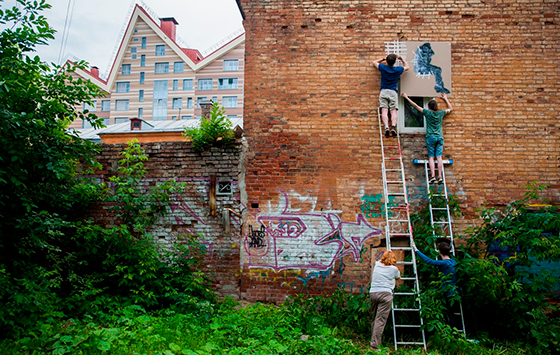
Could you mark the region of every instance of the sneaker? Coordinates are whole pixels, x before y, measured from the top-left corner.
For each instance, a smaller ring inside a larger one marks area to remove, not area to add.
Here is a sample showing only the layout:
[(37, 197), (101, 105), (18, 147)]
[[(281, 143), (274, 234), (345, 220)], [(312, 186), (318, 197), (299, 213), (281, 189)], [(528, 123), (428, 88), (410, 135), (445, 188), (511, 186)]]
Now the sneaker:
[(435, 177), (431, 177), (429, 180), (429, 184), (434, 184), (438, 181), (436, 177), (434, 176)]
[(395, 126), (391, 126), (391, 133), (392, 137), (397, 137), (397, 133), (396, 128)]
[(390, 137), (390, 131), (388, 127), (386, 128), (385, 129), (385, 137), (388, 138)]
[(442, 183), (443, 185), (443, 178), (442, 177), (438, 177), (437, 179), (437, 183), (441, 185)]

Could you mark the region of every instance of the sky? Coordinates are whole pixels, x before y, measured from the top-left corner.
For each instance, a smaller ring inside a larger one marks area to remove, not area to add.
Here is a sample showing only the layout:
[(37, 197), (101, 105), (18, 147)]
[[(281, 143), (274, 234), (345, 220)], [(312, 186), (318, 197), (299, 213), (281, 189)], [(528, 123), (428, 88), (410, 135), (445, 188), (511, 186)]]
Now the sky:
[[(37, 53), (43, 61), (58, 63), (68, 6), (73, 9), (65, 47), (62, 53), (62, 63), (66, 59), (68, 54), (86, 61), (92, 65), (99, 67), (101, 72), (106, 72), (121, 32), (127, 24), (132, 6), (136, 3), (144, 3), (159, 17), (174, 17), (179, 24), (177, 28), (177, 36), (182, 38), (192, 48), (196, 48), (202, 52), (242, 27), (242, 18), (235, 0), (46, 0), (53, 7), (44, 13), (51, 27), (56, 30), (55, 39), (46, 46), (37, 47)], [(5, 8), (11, 7), (17, 2), (14, 0), (5, 0), (0, 3), (0, 7)]]

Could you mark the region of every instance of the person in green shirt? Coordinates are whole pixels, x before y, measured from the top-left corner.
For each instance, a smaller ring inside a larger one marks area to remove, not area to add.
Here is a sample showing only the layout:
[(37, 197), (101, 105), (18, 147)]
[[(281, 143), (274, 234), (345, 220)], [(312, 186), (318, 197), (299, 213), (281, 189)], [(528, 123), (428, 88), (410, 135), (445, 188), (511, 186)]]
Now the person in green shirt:
[[(447, 94), (442, 93), (441, 96), (447, 105), (447, 110), (438, 110), (438, 106), (436, 100), (431, 100), (428, 104), (428, 109), (424, 109), (411, 100), (404, 91), (401, 95), (415, 107), (418, 111), (422, 112), (426, 119), (427, 124), (426, 133), (426, 138), (429, 164), (431, 176), (429, 182), (430, 184), (439, 183), (439, 184), (443, 183), (442, 173), (443, 169), (443, 158), (442, 160), (444, 142), (442, 130), (442, 120), (444, 116), (452, 111), (452, 106), (447, 97)], [(438, 176), (435, 175), (435, 163), (434, 158), (436, 158), (438, 163)]]

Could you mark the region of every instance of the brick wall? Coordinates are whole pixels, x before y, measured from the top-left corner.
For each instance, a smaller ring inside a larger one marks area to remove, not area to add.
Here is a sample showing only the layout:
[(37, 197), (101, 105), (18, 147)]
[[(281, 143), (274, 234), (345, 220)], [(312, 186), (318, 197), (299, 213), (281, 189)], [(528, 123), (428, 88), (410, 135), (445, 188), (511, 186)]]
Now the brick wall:
[[(145, 165), (148, 172), (145, 181), (147, 187), (160, 181), (172, 179), (186, 183), (188, 189), (182, 194), (173, 196), (167, 215), (157, 219), (153, 227), (149, 231), (164, 248), (170, 248), (172, 243), (177, 242), (177, 237), (183, 234), (198, 235), (200, 240), (206, 247), (205, 271), (212, 281), (219, 295), (239, 296), (239, 252), (240, 248), (239, 241), (241, 219), (226, 209), (240, 213), (239, 165), (240, 147), (225, 149), (213, 148), (209, 151), (200, 153), (193, 150), (190, 142), (167, 142), (165, 143), (148, 143), (142, 144), (149, 158)], [(115, 174), (120, 154), (125, 148), (127, 144), (117, 144), (113, 145), (103, 144), (101, 152), (96, 159), (103, 165), (98, 177), (109, 183), (109, 177)], [(216, 194), (216, 214), (211, 216), (210, 199), (210, 183), (213, 175), (216, 181), (231, 181), (232, 194), (226, 195)], [(115, 222), (101, 205), (96, 212), (97, 221), (103, 221), (109, 226)]]
[[(383, 55), (386, 41), (442, 41), (451, 43), (454, 113), (445, 119), (444, 132), (446, 143), (444, 155), (456, 163), (447, 170), (448, 189), (459, 197), (465, 218), (455, 225), (459, 230), (475, 222), (475, 209), (484, 204), (500, 206), (522, 197), (524, 184), (534, 181), (551, 184), (546, 196), (556, 204), (560, 195), (560, 150), (558, 113), (559, 89), (560, 7), (556, 1), (353, 1), (283, 1), (239, 0), (245, 16), (246, 48), (244, 127), (248, 146), (246, 158), (246, 196), (241, 200), (246, 206), (247, 221), (243, 233), (241, 293), (245, 298), (277, 300), (292, 292), (329, 292), (335, 287), (344, 287), (351, 292), (361, 291), (369, 281), (371, 251), (379, 242), (377, 232), (382, 229), (380, 218), (368, 218), (361, 213), (362, 196), (382, 194), (379, 137), (376, 114), (379, 76), (371, 62)], [(424, 158), (424, 137), (402, 135), (412, 206), (418, 206), (425, 194), (422, 167), (412, 164), (413, 158)], [(360, 238), (351, 238), (350, 225)]]

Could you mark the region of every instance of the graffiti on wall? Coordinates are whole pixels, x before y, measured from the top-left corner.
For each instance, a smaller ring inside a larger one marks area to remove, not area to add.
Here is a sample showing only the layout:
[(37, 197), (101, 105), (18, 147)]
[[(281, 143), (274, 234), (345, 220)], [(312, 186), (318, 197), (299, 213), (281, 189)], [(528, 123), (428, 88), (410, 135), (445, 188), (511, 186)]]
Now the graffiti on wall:
[(356, 263), (360, 261), (360, 252), (366, 240), (375, 237), (379, 237), (383, 231), (370, 225), (362, 213), (357, 214), (354, 222), (341, 220), (336, 211), (320, 212), (311, 211), (307, 213), (291, 212), (290, 203), (287, 193), (281, 191), (284, 208), (281, 212), (265, 214), (256, 216), (257, 226), (252, 226), (244, 239), (244, 248), (247, 254), (249, 267), (270, 268), (276, 271), (291, 269), (305, 269), (326, 270), (332, 267), (336, 261), (350, 255)]
[[(385, 209), (385, 205), (383, 201), (383, 194), (377, 194), (375, 195), (366, 195), (362, 196), (363, 203), (361, 206), (362, 212), (365, 216), (367, 218), (384, 217)], [(389, 208), (393, 207), (397, 207), (400, 205), (394, 201), (396, 196), (388, 196), (388, 200), (387, 207)], [(392, 217), (392, 212), (390, 209), (388, 212), (389, 217)]]

